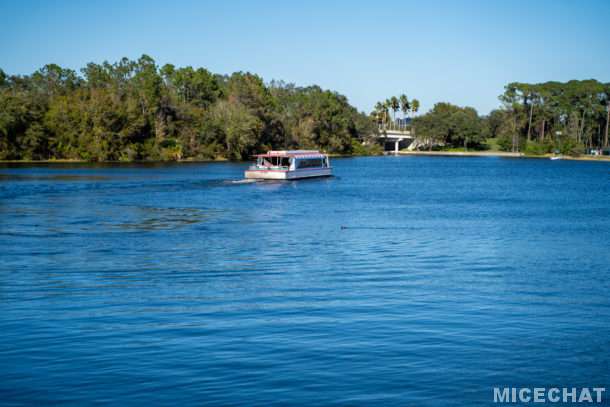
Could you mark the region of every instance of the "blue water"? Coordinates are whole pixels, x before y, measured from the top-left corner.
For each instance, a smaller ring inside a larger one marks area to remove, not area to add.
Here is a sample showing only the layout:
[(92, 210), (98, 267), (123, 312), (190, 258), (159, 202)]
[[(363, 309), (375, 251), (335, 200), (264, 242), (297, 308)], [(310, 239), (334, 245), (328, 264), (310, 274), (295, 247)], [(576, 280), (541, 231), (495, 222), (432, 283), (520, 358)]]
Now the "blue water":
[(610, 163), (490, 158), (379, 157), (333, 160), (336, 178), (303, 181), (233, 185), (227, 180), (240, 179), (247, 164), (220, 163), (163, 165), (3, 165), (0, 174), (0, 404), (92, 403), (187, 405), (493, 405), (493, 386), (552, 387), (610, 385)]

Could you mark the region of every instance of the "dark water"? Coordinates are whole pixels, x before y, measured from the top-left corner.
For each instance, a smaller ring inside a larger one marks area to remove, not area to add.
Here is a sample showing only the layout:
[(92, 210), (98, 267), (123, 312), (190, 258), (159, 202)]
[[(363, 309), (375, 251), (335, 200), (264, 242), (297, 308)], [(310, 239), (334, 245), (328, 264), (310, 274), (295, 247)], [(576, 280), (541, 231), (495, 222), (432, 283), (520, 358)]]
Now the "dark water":
[(610, 380), (610, 165), (604, 163), (486, 158), (381, 157), (333, 160), (337, 178), (295, 182), (232, 185), (223, 181), (240, 178), (247, 164), (192, 164), (157, 166), (2, 166), (0, 175), (0, 404), (93, 403), (188, 405), (492, 405), (494, 386), (609, 386)]

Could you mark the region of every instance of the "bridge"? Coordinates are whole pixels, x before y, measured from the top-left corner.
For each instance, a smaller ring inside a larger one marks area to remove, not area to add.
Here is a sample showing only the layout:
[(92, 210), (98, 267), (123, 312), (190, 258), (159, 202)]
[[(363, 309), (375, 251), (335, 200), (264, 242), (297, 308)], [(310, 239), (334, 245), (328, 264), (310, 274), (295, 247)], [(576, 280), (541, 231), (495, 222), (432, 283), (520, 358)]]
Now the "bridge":
[(393, 143), (393, 151), (395, 154), (399, 152), (402, 142), (403, 148), (411, 146), (414, 139), (415, 138), (411, 131), (410, 126), (393, 123), (386, 123), (388, 124), (379, 125), (378, 134), (374, 137), (385, 142), (384, 143), (384, 151), (385, 149), (385, 145)]

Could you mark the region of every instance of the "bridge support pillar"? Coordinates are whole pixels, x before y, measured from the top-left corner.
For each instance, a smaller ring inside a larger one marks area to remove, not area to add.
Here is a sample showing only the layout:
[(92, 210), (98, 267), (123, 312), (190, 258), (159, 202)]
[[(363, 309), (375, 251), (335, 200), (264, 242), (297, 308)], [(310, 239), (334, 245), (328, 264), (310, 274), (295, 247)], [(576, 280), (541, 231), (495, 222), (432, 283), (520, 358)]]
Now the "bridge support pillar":
[(399, 139), (395, 141), (394, 149), (394, 153), (397, 154), (398, 154), (399, 150), (399, 145), (400, 141)]

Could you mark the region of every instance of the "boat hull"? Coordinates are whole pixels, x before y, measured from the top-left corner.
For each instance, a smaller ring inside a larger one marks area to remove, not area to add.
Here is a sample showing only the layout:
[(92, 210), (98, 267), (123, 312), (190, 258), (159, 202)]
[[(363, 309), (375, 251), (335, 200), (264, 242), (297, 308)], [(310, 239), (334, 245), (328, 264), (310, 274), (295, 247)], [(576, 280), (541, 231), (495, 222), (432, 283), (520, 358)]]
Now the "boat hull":
[(331, 176), (332, 174), (331, 168), (314, 168), (310, 169), (304, 169), (291, 171), (283, 170), (249, 170), (245, 171), (245, 178), (250, 179), (273, 180), (291, 180), (309, 178)]

